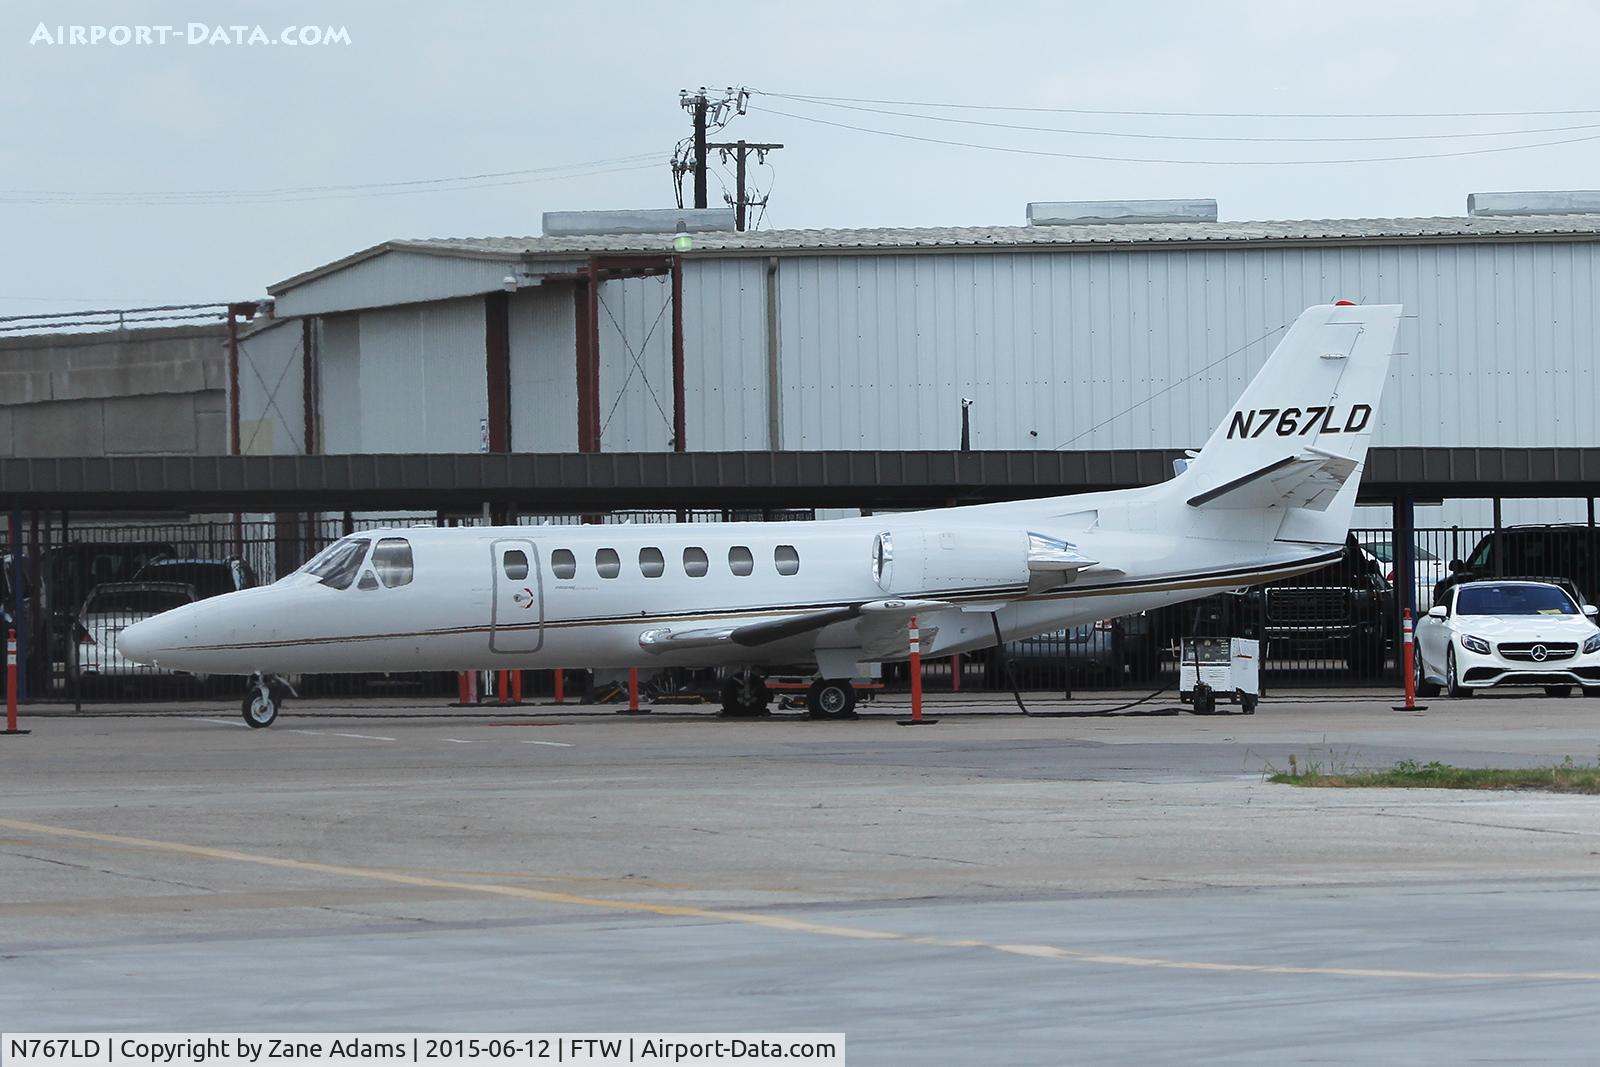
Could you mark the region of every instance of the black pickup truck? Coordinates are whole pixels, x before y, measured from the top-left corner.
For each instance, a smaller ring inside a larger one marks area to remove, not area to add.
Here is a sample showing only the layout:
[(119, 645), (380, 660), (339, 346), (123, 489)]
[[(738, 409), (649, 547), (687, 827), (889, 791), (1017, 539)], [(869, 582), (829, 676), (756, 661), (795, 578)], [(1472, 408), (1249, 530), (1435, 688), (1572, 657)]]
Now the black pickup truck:
[(1263, 636), (1268, 642), (1268, 657), (1277, 660), (1303, 655), (1343, 658), (1357, 673), (1372, 674), (1381, 671), (1385, 665), (1394, 612), (1394, 593), (1378, 562), (1359, 547), (1353, 538), (1348, 539), (1341, 559), (1315, 571), (1269, 585), (1262, 590)]

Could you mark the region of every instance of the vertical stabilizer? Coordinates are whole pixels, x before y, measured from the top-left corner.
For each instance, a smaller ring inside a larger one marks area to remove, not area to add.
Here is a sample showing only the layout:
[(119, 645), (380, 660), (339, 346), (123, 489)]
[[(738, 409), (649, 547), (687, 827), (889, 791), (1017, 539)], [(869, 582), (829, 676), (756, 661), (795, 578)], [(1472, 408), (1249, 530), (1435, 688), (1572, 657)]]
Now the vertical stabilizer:
[(1355, 502), (1356, 489), (1374, 429), (1402, 312), (1400, 305), (1361, 306), (1340, 304), (1312, 306), (1302, 313), (1178, 481), (1186, 506), (1278, 511), (1283, 517), (1279, 538), (1336, 543), (1344, 541)]

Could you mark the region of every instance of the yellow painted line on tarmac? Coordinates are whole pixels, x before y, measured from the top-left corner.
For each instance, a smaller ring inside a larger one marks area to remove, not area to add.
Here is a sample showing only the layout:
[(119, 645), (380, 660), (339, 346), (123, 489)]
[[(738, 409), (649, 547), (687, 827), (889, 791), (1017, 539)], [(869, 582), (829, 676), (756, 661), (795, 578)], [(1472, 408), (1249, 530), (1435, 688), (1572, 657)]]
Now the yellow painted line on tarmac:
[(18, 832), (205, 859), (233, 862), (400, 885), (445, 890), (601, 910), (706, 920), (838, 938), (990, 951), (1032, 958), (1114, 966), (1222, 973), (1243, 973), (1421, 980), (1524, 980), (1600, 982), (1600, 971), (1436, 971), (1409, 969), (1306, 966), (1195, 961), (1083, 951), (1064, 947), (923, 936), (825, 923), (791, 917), (641, 901), (599, 898), (512, 885), (455, 881), (385, 870), (269, 856), (230, 849), (171, 842), (0, 818), (0, 828)]

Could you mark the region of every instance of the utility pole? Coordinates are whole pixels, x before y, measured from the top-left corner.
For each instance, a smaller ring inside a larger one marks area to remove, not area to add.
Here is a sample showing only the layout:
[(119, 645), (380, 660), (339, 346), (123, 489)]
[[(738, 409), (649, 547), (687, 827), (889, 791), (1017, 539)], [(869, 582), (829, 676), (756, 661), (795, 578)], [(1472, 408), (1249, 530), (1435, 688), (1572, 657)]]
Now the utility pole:
[(751, 152), (756, 153), (758, 162), (763, 161), (767, 152), (782, 149), (784, 145), (776, 143), (753, 143), (741, 140), (731, 143), (714, 143), (705, 145), (706, 149), (716, 149), (724, 153), (732, 152), (735, 158), (736, 180), (736, 197), (732, 202), (735, 209), (736, 230), (741, 231), (746, 230), (747, 206), (765, 205), (766, 200), (752, 201), (747, 194), (747, 158)]
[(708, 153), (714, 149), (720, 151), (724, 163), (731, 151), (735, 159), (737, 194), (724, 197), (734, 209), (737, 229), (745, 230), (750, 206), (766, 206), (766, 198), (752, 199), (747, 178), (749, 157), (753, 152), (758, 163), (764, 162), (768, 152), (783, 148), (783, 144), (740, 141), (734, 142), (708, 143), (708, 136), (721, 130), (735, 117), (745, 114), (750, 89), (729, 87), (722, 94), (711, 95), (703, 85), (698, 91), (680, 90), (679, 103), (692, 118), (692, 135), (679, 141), (674, 150), (671, 166), (679, 208), (684, 205), (683, 178), (693, 174), (693, 208), (700, 209), (708, 208)]
[(697, 96), (693, 98), (694, 156), (694, 208), (701, 209), (708, 207), (707, 172), (707, 113), (708, 103), (703, 86)]

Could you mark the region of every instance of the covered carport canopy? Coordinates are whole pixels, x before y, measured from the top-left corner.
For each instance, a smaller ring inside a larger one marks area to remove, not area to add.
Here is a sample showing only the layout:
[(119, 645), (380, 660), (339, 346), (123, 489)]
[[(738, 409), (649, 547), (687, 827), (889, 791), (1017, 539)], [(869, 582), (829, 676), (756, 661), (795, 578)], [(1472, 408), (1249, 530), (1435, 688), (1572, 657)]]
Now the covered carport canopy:
[[(10, 458), (0, 460), (0, 506), (5, 510), (256, 512), (383, 510), (477, 511), (487, 504), (526, 513), (567, 514), (646, 509), (906, 508), (1034, 497), (1147, 485), (1170, 478), (1177, 450), (1102, 450), (1094, 451), (859, 451), (533, 454), (408, 454)], [(1600, 448), (1374, 448), (1360, 484), (1364, 504), (1464, 498), (1529, 497), (1580, 498), (1600, 496)]]

